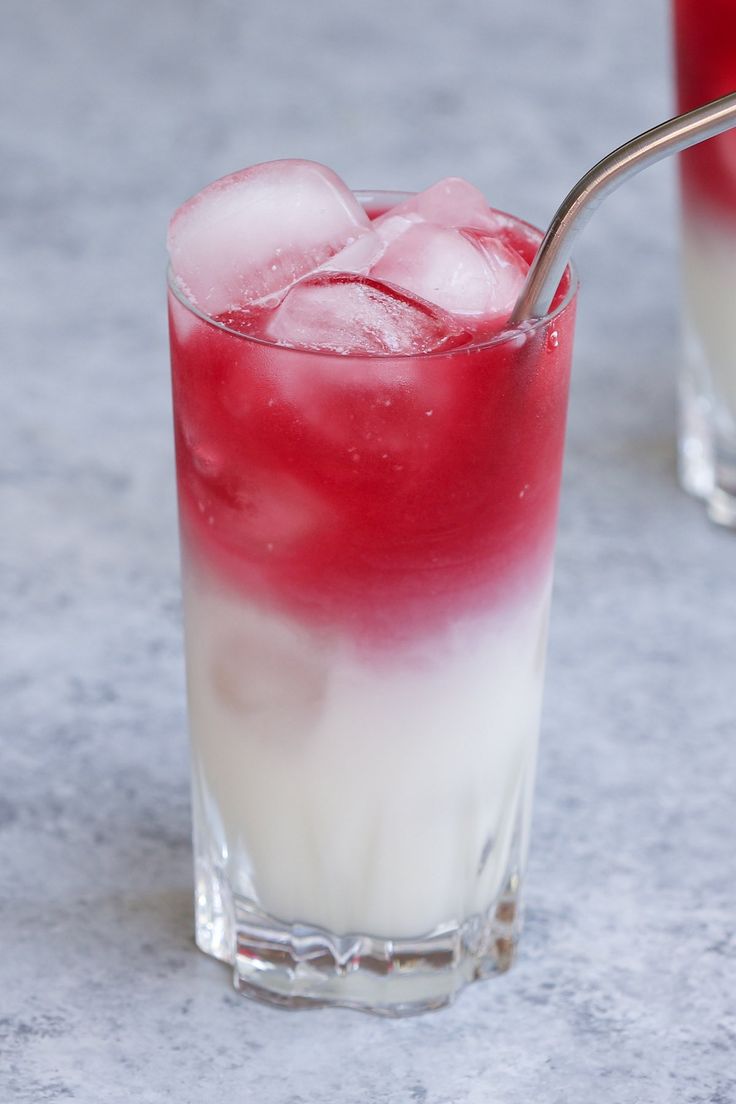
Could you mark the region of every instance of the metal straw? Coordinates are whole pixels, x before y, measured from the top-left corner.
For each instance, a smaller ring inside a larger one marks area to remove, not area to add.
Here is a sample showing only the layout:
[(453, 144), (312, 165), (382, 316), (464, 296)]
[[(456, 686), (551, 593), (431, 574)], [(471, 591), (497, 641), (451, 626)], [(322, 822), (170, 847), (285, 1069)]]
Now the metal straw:
[(736, 126), (736, 91), (693, 110), (666, 121), (639, 135), (610, 153), (587, 172), (569, 193), (555, 214), (531, 266), (528, 276), (510, 319), (511, 324), (518, 324), (527, 319), (545, 316), (548, 311), (568, 263), (573, 243), (603, 199), (623, 182), (646, 167), (673, 153), (680, 151)]

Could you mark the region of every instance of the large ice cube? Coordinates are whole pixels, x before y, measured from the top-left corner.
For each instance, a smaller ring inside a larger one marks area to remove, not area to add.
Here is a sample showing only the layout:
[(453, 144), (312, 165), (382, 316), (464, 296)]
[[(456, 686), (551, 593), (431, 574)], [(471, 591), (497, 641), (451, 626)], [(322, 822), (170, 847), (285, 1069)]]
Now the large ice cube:
[(411, 225), (387, 247), (383, 255), (371, 270), (371, 277), (396, 285), (460, 318), (480, 320), (502, 318), (509, 315), (523, 284), (528, 265), (516, 252), (502, 242), (487, 235), (419, 222)]
[(418, 219), (448, 228), (465, 227), (492, 233), (505, 223), (503, 216), (491, 211), (482, 193), (470, 183), (460, 178), (448, 177), (409, 198), (389, 211), (375, 223), (377, 230), (380, 223), (386, 223), (393, 218)]
[(211, 316), (279, 294), (368, 231), (369, 219), (353, 195), (333, 171), (317, 163), (301, 160), (283, 160), (260, 164), (222, 178), (201, 191), (176, 211), (169, 228), (168, 245), (173, 273), (188, 298)]
[(306, 278), (295, 285), (272, 315), (265, 328), (265, 336), (280, 344), (309, 349), (331, 351), (342, 354), (350, 353), (384, 355), (422, 354), (460, 343), (468, 337), (456, 320), (440, 310), (373, 279), (345, 274), (330, 273)]

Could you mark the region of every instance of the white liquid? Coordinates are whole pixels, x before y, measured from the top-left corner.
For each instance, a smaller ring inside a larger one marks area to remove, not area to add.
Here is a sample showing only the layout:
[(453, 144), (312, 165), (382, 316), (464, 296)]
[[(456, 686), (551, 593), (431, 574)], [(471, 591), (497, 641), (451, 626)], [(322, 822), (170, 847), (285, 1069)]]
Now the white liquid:
[(503, 887), (515, 832), (521, 828), (520, 852), (525, 852), (543, 678), (549, 587), (546, 579), (513, 606), (464, 624), (399, 654), (359, 655), (339, 638), (319, 638), (278, 616), (270, 616), (190, 568), (184, 572), (189, 706), (195, 780), (221, 862), (234, 892), (255, 897), (261, 908), (280, 920), (318, 925), (338, 934), (358, 932), (387, 937), (415, 936), (486, 909)]
[(703, 382), (721, 408), (716, 411), (716, 418), (726, 432), (736, 433), (736, 234), (731, 226), (703, 216), (686, 216), (683, 221), (683, 274), (686, 311), (699, 348), (698, 358), (707, 377)]

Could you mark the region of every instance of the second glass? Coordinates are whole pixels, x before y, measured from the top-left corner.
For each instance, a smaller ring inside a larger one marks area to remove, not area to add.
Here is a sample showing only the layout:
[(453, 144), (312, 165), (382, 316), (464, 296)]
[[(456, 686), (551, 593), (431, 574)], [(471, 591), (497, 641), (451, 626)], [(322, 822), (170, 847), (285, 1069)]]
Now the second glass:
[[(680, 160), (685, 346), (680, 388), (679, 471), (684, 488), (705, 500), (710, 518), (718, 523), (736, 528), (736, 131), (731, 131), (683, 153)], [(673, 0), (675, 51), (679, 111), (685, 111), (736, 89), (736, 14), (732, 0)]]
[[(275, 346), (246, 336), (200, 313), (171, 281), (169, 294), (176, 446), (183, 559), (189, 713), (192, 739), (197, 941), (202, 950), (232, 964), (238, 989), (289, 1007), (330, 1002), (397, 1016), (444, 1004), (467, 982), (508, 968), (520, 926), (520, 887), (528, 841), (575, 310), (575, 283), (569, 272), (549, 316), (483, 344), (417, 356), (346, 356)], [(508, 240), (531, 260), (540, 235), (516, 220), (508, 221)], [(403, 197), (377, 193), (358, 197), (373, 216)]]

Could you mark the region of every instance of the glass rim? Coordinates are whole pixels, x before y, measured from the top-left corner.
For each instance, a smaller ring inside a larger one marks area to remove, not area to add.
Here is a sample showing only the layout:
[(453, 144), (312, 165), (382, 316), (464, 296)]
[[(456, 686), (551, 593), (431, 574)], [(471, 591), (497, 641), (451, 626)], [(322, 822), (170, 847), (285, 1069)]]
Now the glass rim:
[[(502, 330), (486, 340), (451, 348), (418, 353), (340, 353), (334, 350), (306, 348), (281, 344), (237, 330), (208, 315), (189, 299), (180, 285), (169, 260), (167, 268), (167, 280), (168, 288), (183, 307), (212, 327), (243, 341), (288, 354), (334, 359), (341, 362), (352, 359), (389, 361), (428, 360), (433, 358), (457, 356), (502, 345), (517, 340), (520, 335), (529, 335), (544, 327), (568, 308), (576, 296), (579, 288), (579, 281), (575, 267), (572, 262), (568, 263), (563, 279), (568, 276), (569, 285), (560, 303), (544, 315), (534, 319), (526, 320), (514, 327)], [(373, 199), (390, 196), (396, 203), (417, 193), (384, 189), (352, 189), (353, 193), (357, 199), (368, 202)], [(537, 227), (523, 219), (496, 208), (489, 208), (516, 225), (533, 232), (536, 237), (542, 233)]]

